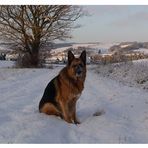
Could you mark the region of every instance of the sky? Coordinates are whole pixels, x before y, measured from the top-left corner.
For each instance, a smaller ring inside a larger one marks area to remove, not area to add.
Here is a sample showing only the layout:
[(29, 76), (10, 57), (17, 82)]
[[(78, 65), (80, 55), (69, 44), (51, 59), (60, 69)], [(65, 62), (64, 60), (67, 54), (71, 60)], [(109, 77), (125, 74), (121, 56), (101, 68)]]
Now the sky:
[(89, 13), (89, 16), (85, 16), (76, 21), (75, 24), (79, 24), (82, 26), (81, 27), (72, 31), (72, 34), (73, 38), (69, 41), (76, 42), (84, 43), (87, 42), (112, 42), (133, 41), (148, 41), (148, 5), (88, 5), (86, 6), (82, 5), (83, 9)]
[(141, 41), (143, 42), (148, 41), (148, 1), (146, 0), (84, 0), (86, 1), (82, 0), (77, 1), (73, 0), (39, 0), (34, 2), (36, 3), (31, 3), (35, 1), (26, 0), (22, 2), (22, 0), (15, 0), (11, 1), (9, 0), (5, 0), (2, 4), (43, 4), (47, 5), (52, 4), (66, 4), (79, 5), (83, 7), (84, 11), (86, 11), (90, 14), (87, 16), (82, 17), (75, 22), (75, 25), (81, 25), (81, 27), (76, 29), (72, 30), (71, 34), (73, 38), (65, 41), (68, 42), (86, 43), (89, 42), (114, 42), (135, 41)]

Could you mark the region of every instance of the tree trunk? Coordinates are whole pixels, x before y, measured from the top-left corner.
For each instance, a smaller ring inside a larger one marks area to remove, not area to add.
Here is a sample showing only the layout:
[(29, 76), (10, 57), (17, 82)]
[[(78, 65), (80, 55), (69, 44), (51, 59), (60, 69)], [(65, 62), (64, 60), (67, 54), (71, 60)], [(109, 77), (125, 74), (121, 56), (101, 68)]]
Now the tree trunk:
[(39, 61), (39, 51), (34, 51), (30, 54), (31, 58), (31, 62), (30, 60), (32, 67), (38, 67)]
[(34, 67), (34, 68), (38, 67), (39, 63), (39, 49), (37, 48), (32, 48), (32, 50), (28, 49), (27, 49), (25, 53), (21, 54), (17, 61), (17, 66), (19, 67), (26, 68), (30, 68)]
[(39, 63), (39, 51), (40, 41), (36, 41), (32, 44), (32, 48), (30, 54), (31, 52), (31, 60), (32, 66), (37, 67)]

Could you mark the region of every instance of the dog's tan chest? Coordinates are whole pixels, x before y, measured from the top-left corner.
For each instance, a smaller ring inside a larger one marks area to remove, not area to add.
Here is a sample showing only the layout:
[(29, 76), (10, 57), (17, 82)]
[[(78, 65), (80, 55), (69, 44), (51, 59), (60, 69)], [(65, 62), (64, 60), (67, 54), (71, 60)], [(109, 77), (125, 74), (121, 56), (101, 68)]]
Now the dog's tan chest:
[(79, 99), (79, 98), (81, 95), (81, 93), (77, 94), (69, 94), (68, 99), (70, 100), (75, 99)]

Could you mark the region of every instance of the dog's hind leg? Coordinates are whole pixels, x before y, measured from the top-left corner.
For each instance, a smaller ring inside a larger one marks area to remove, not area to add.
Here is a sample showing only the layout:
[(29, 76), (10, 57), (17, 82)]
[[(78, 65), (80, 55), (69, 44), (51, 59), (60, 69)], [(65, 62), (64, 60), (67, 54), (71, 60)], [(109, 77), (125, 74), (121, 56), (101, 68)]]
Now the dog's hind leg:
[(60, 111), (51, 103), (45, 103), (41, 109), (40, 108), (40, 112), (50, 115), (54, 115), (62, 117)]

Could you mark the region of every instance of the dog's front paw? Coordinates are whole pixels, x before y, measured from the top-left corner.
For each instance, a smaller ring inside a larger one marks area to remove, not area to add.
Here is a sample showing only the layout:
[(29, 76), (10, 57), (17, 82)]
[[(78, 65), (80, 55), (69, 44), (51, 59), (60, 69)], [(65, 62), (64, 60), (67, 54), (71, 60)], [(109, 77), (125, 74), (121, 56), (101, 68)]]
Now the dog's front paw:
[(73, 123), (73, 121), (69, 118), (64, 118), (64, 120), (68, 123)]
[(80, 124), (80, 121), (76, 120), (74, 120), (74, 124), (77, 124), (75, 125)]

